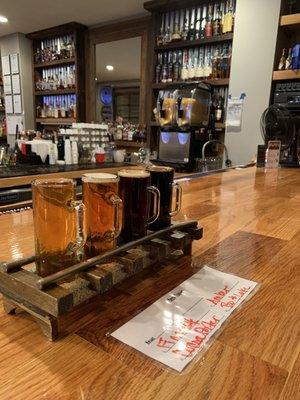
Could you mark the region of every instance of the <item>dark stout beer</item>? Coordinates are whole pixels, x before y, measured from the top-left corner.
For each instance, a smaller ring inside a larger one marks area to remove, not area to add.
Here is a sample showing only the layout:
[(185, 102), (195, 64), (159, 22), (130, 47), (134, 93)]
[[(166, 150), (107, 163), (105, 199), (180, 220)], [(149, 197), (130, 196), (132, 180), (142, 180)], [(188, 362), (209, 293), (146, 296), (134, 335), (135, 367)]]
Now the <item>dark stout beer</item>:
[[(150, 173), (144, 170), (134, 169), (129, 169), (127, 170), (121, 170), (118, 174), (120, 178), (119, 187), (119, 195), (123, 202), (123, 227), (121, 233), (121, 241), (126, 242), (145, 236), (147, 233), (147, 225), (157, 219), (159, 212), (159, 197), (160, 197), (158, 189), (150, 185)], [(150, 195), (153, 194), (153, 213), (150, 217), (150, 210), (151, 202)]]
[[(164, 228), (170, 226), (171, 222), (171, 217), (176, 215), (180, 211), (181, 205), (181, 188), (178, 184), (173, 182), (174, 178), (174, 169), (170, 167), (164, 166), (160, 166), (152, 165), (146, 168), (150, 173), (150, 178), (151, 184), (159, 189), (160, 193), (160, 210), (158, 219), (154, 222), (149, 225), (149, 230), (159, 230)], [(175, 206), (174, 211), (172, 206), (173, 188), (175, 188), (176, 192), (175, 202)]]

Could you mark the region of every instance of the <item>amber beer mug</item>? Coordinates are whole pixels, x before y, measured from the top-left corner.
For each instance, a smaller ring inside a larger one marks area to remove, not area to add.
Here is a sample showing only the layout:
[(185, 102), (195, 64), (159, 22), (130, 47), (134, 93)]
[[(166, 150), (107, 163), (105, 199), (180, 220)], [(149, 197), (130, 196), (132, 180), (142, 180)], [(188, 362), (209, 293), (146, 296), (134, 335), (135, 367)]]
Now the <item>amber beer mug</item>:
[(83, 257), (83, 249), (85, 241), (84, 224), (84, 205), (80, 202), (76, 200), (76, 182), (71, 179), (59, 178), (51, 179), (36, 179), (32, 184), (33, 213), (35, 234), (35, 240), (36, 260), (37, 274), (43, 277), (55, 273), (81, 261)]
[[(121, 241), (128, 242), (142, 237), (147, 234), (147, 228), (149, 224), (154, 222), (158, 218), (159, 214), (160, 195), (159, 190), (155, 187), (150, 185), (150, 174), (148, 171), (136, 169), (125, 169), (118, 172), (120, 178), (119, 187), (119, 195), (123, 202), (123, 225), (121, 233)], [(152, 214), (150, 217), (151, 209), (153, 210)], [(151, 196), (153, 197), (151, 202)]]
[[(150, 173), (151, 180), (151, 184), (159, 189), (160, 193), (160, 207), (159, 216), (156, 221), (155, 221), (149, 225), (149, 230), (158, 230), (162, 229), (171, 225), (171, 218), (180, 212), (181, 207), (182, 197), (182, 189), (179, 183), (174, 183), (174, 169), (167, 166), (163, 166), (151, 165), (146, 168)], [(175, 189), (175, 199), (174, 210), (172, 206), (173, 200), (173, 192)]]
[(120, 234), (122, 219), (122, 202), (118, 195), (118, 185), (119, 179), (115, 174), (101, 173), (91, 173), (83, 175), (82, 179), (83, 183), (83, 202), (86, 208), (86, 220), (87, 238), (85, 247), (87, 256), (94, 256), (106, 251), (112, 249), (116, 246), (116, 239)]

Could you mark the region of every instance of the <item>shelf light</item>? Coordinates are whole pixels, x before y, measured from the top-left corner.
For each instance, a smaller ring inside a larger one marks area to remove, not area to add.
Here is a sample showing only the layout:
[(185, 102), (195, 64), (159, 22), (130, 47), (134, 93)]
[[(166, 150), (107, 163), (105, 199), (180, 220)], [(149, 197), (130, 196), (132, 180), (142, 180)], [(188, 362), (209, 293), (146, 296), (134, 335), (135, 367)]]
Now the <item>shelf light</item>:
[(8, 20), (5, 16), (1, 15), (0, 16), (0, 23), (7, 23), (8, 21)]
[(113, 71), (114, 69), (115, 68), (111, 65), (106, 65), (106, 69), (109, 71)]

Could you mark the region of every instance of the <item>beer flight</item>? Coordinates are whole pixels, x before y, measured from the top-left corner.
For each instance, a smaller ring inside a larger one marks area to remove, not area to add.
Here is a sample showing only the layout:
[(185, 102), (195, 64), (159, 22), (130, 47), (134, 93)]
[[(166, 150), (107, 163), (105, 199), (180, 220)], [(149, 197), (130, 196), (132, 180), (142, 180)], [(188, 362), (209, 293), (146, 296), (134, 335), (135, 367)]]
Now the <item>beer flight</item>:
[[(35, 238), (36, 266), (38, 275), (44, 277), (64, 269), (85, 259), (99, 255), (114, 248), (119, 244), (124, 244), (146, 236), (148, 230), (157, 231), (171, 225), (171, 218), (179, 212), (181, 207), (181, 188), (179, 184), (174, 182), (174, 169), (170, 167), (150, 165), (145, 169), (121, 169), (117, 175), (106, 173), (87, 173), (82, 176), (82, 201), (76, 200), (76, 181), (67, 178), (37, 179), (32, 184), (33, 209)], [(175, 194), (174, 209), (173, 208), (173, 194)]]

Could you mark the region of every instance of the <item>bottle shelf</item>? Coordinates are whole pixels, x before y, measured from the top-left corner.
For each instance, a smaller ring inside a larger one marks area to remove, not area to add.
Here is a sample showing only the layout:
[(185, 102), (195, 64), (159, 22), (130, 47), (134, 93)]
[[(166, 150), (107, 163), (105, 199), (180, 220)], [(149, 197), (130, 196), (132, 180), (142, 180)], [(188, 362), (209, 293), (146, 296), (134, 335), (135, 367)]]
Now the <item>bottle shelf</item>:
[(71, 125), (71, 124), (76, 122), (76, 119), (72, 118), (36, 118), (36, 122), (45, 125)]
[(39, 96), (56, 95), (73, 94), (77, 93), (76, 92), (76, 89), (72, 88), (74, 89), (63, 89), (51, 90), (47, 90), (35, 91), (35, 96)]
[(291, 27), (297, 25), (299, 25), (300, 27), (300, 13), (295, 14), (285, 15), (281, 16), (280, 21), (280, 26)]
[[(216, 122), (215, 124), (215, 128), (218, 129), (225, 129), (226, 126), (224, 122)], [(158, 122), (154, 121), (151, 121), (150, 124), (151, 127), (158, 127), (156, 128), (160, 127)]]
[(233, 33), (228, 33), (218, 36), (214, 36), (206, 38), (199, 39), (193, 40), (192, 41), (188, 40), (174, 41), (164, 45), (154, 47), (154, 50), (158, 52), (161, 51), (178, 49), (196, 47), (201, 45), (219, 43), (223, 42), (232, 41), (233, 37)]
[(117, 140), (113, 142), (116, 144), (114, 145), (118, 146), (131, 147), (138, 148), (142, 147), (142, 144), (138, 142), (132, 141), (121, 140)]
[(175, 82), (159, 83), (154, 83), (152, 86), (153, 89), (164, 89), (170, 87), (186, 85), (193, 84), (193, 85), (201, 83), (205, 83), (210, 84), (214, 86), (225, 86), (229, 85), (229, 78), (220, 78), (218, 79), (205, 79), (197, 81), (179, 81)]
[(4, 107), (0, 106), (0, 111), (4, 112), (5, 111), (5, 107), (3, 106)]
[(284, 70), (282, 71), (274, 71), (273, 74), (273, 79), (274, 81), (283, 80), (287, 80), (300, 79), (300, 70)]
[(54, 66), (66, 65), (75, 63), (75, 58), (67, 58), (69, 59), (56, 60), (48, 62), (39, 63), (35, 63), (34, 66), (35, 69), (39, 68), (56, 67)]

